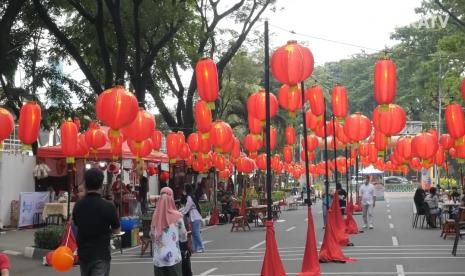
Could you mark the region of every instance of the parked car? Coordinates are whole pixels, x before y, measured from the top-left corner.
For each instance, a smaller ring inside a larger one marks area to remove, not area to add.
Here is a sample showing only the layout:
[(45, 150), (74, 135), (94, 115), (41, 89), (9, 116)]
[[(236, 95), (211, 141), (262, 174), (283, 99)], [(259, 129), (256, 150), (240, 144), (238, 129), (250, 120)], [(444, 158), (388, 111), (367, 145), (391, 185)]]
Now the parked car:
[(385, 184), (408, 184), (409, 182), (405, 177), (399, 176), (387, 176), (389, 177), (384, 177), (384, 180)]

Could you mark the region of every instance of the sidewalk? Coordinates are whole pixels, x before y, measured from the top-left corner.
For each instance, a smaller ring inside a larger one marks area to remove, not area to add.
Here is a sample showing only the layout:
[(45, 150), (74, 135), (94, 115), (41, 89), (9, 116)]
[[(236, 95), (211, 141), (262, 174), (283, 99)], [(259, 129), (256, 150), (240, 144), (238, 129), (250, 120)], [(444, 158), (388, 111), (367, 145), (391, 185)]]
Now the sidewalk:
[(26, 247), (30, 247), (34, 245), (34, 233), (39, 229), (27, 229), (19, 230), (13, 229), (15, 230), (10, 230), (0, 233), (0, 252), (7, 253), (11, 255), (24, 255)]

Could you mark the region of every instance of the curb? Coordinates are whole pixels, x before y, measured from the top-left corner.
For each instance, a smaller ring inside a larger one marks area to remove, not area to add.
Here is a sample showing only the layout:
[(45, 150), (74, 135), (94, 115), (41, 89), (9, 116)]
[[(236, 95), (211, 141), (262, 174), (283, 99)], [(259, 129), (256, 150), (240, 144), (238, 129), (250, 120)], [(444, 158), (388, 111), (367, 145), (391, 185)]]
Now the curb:
[(23, 256), (27, 258), (31, 258), (33, 259), (40, 260), (40, 261), (52, 250), (36, 248), (34, 247), (25, 247)]
[(210, 217), (205, 217), (207, 218), (203, 218), (201, 222), (201, 227), (204, 228), (202, 227), (207, 227), (209, 225)]

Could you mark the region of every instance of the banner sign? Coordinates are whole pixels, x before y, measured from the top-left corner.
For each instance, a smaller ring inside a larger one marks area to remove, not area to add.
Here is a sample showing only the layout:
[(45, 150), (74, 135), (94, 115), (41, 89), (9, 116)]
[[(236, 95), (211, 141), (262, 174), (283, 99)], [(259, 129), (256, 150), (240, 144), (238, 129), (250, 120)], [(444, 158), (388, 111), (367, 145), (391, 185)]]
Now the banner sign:
[(49, 192), (20, 192), (20, 208), (18, 228), (19, 227), (33, 226), (33, 218), (36, 213), (42, 213), (44, 208), (45, 204), (49, 202)]

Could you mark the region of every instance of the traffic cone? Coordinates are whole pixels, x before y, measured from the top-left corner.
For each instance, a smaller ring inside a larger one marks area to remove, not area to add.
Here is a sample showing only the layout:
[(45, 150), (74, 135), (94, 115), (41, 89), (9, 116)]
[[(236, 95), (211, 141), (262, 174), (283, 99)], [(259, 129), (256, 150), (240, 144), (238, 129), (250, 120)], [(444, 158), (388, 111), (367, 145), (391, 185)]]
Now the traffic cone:
[(304, 255), (301, 272), (297, 276), (320, 276), (320, 267), (315, 235), (313, 218), (312, 214), (311, 207), (308, 207), (308, 215), (307, 232), (307, 236), (305, 250)]
[(266, 246), (264, 258), (261, 271), (261, 276), (285, 276), (286, 274), (279, 253), (275, 237), (275, 233), (273, 224), (273, 220), (266, 220)]

